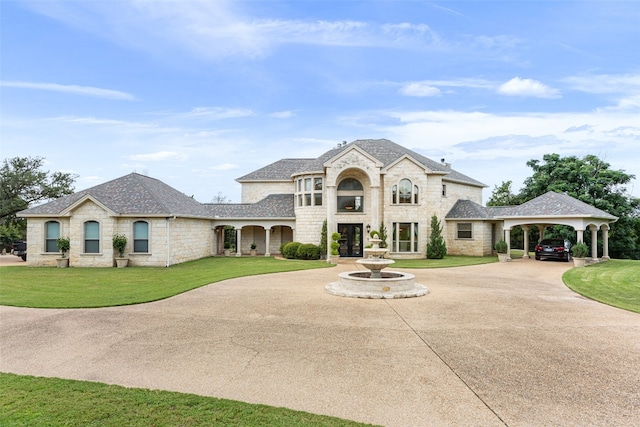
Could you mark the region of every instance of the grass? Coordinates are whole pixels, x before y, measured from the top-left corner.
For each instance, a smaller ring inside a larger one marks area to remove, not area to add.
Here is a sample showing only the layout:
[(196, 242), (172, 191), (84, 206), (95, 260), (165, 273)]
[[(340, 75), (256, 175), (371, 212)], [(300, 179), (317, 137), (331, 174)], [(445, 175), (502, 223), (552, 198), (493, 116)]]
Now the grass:
[(91, 382), (34, 377), (0, 373), (0, 407), (0, 425), (9, 427), (20, 426), (133, 426), (288, 426), (363, 426), (367, 424), (287, 409), (174, 392), (128, 388)]
[(474, 256), (468, 256), (446, 255), (442, 260), (426, 259), (404, 259), (394, 260), (393, 268), (438, 268), (455, 267), (475, 265), (497, 262), (498, 260), (496, 256), (488, 256), (484, 257)]
[(46, 308), (85, 308), (128, 305), (160, 300), (218, 281), (244, 276), (327, 267), (331, 265), (321, 261), (281, 260), (267, 257), (236, 258), (232, 257), (212, 257), (176, 265), (166, 268), (140, 267), (130, 267), (122, 269), (110, 268), (65, 268), (10, 266), (0, 268), (0, 305)]
[(563, 282), (572, 290), (588, 298), (616, 307), (635, 312), (640, 314), (640, 261), (626, 260), (609, 260), (609, 261), (591, 265), (584, 268), (574, 268), (567, 271), (563, 276)]

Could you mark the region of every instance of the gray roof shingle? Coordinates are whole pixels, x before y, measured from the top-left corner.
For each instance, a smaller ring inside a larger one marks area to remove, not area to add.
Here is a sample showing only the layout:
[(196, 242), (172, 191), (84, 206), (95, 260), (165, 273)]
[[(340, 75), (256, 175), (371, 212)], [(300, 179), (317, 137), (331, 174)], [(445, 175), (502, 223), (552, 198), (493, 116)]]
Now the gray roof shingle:
[(208, 213), (201, 203), (159, 180), (135, 173), (132, 173), (108, 182), (72, 194), (38, 206), (19, 212), (18, 215), (58, 215), (68, 208), (87, 196), (90, 196), (118, 215), (142, 215), (207, 217)]
[(294, 195), (290, 194), (276, 194), (267, 196), (266, 198), (254, 203), (226, 204), (207, 204), (205, 205), (210, 217), (217, 218), (235, 219), (246, 218), (286, 218), (295, 219), (294, 199)]
[(418, 153), (386, 139), (361, 139), (328, 151), (316, 159), (283, 159), (241, 177), (236, 181), (269, 180), (281, 180), (290, 179), (293, 174), (304, 172), (320, 172), (324, 170), (324, 163), (344, 151), (356, 146), (381, 162), (385, 168), (402, 157), (408, 155), (430, 170), (445, 174), (443, 180), (455, 181), (481, 187), (486, 187), (486, 185), (478, 181), (452, 169), (447, 165), (432, 160)]
[(550, 191), (520, 205), (514, 206), (498, 206), (484, 207), (470, 200), (458, 200), (444, 218), (448, 219), (501, 219), (509, 217), (563, 216), (573, 216), (592, 217), (605, 219), (616, 220), (617, 217), (565, 194)]

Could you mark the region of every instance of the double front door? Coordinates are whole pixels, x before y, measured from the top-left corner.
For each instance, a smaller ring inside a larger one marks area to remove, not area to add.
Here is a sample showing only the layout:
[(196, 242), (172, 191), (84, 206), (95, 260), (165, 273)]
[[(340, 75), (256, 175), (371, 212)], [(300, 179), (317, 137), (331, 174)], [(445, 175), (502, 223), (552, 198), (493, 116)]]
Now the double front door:
[(341, 235), (339, 252), (341, 257), (363, 257), (363, 224), (338, 224), (338, 231)]

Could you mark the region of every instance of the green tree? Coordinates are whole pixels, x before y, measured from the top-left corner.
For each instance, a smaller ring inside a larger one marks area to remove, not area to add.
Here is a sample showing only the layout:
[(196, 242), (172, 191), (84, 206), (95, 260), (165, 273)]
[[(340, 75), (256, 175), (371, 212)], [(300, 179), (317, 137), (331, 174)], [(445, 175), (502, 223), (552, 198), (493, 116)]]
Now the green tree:
[(380, 248), (387, 248), (387, 230), (383, 222), (380, 223), (379, 232), (379, 237), (381, 241), (379, 245)]
[[(563, 192), (575, 198), (618, 217), (618, 221), (611, 224), (609, 250), (612, 257), (619, 258), (640, 258), (640, 199), (629, 196), (625, 187), (636, 177), (621, 170), (612, 170), (609, 164), (593, 155), (587, 155), (582, 158), (574, 156), (562, 157), (557, 154), (545, 154), (541, 161), (533, 159), (526, 164), (533, 169), (533, 175), (524, 181), (524, 186), (518, 196), (520, 204), (550, 191)], [(560, 226), (554, 226), (554, 232), (563, 233)], [(588, 229), (585, 233), (585, 239), (591, 239)]]
[(43, 171), (44, 157), (16, 157), (9, 159), (5, 159), (0, 170), (0, 230), (3, 241), (9, 238), (14, 239), (17, 230), (23, 239), (26, 233), (26, 223), (16, 218), (16, 213), (30, 207), (34, 204), (49, 201), (74, 192), (73, 184), (77, 176), (71, 173)]
[(485, 205), (490, 206), (508, 206), (520, 204), (518, 195), (514, 194), (511, 189), (512, 181), (503, 181), (500, 186), (495, 186), (491, 196)]
[(431, 219), (431, 233), (429, 241), (427, 245), (427, 259), (441, 259), (445, 256), (447, 251), (445, 242), (442, 236), (442, 230), (441, 223), (438, 219), (438, 217), (434, 214)]
[(328, 236), (327, 225), (327, 219), (325, 219), (322, 226), (321, 230), (320, 249), (320, 255), (322, 258), (326, 257), (327, 251), (327, 240)]

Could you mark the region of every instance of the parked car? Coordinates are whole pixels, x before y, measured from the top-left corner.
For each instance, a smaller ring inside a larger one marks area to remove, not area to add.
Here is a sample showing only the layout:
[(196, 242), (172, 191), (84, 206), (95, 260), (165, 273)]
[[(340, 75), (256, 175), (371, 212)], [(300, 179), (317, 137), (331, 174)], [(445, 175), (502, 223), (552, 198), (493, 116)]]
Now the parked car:
[(27, 242), (25, 241), (14, 241), (12, 244), (12, 254), (21, 257), (23, 261), (27, 261)]
[(563, 260), (567, 262), (571, 261), (571, 255), (570, 251), (571, 247), (571, 243), (567, 240), (555, 238), (551, 238), (549, 239), (544, 239), (535, 246), (535, 259), (538, 260), (545, 258)]

